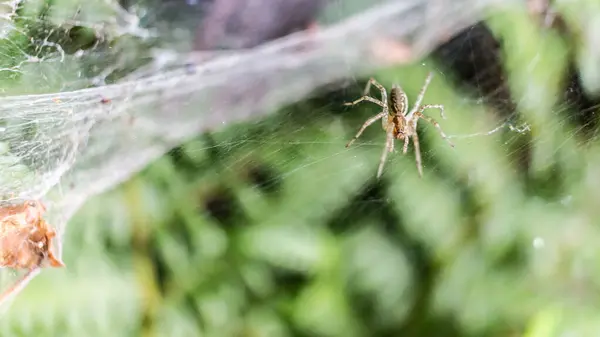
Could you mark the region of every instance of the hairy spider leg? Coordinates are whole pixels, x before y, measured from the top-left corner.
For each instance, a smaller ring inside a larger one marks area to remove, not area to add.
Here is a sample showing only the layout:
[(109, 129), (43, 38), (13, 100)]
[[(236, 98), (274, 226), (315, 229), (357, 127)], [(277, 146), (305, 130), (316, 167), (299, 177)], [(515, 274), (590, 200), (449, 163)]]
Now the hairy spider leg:
[(382, 155), (380, 159), (380, 162), (377, 173), (377, 179), (378, 179), (382, 176), (384, 166), (389, 152), (390, 147), (393, 148), (394, 138), (394, 125), (395, 124), (391, 123), (387, 125), (386, 136), (387, 134), (386, 141), (386, 145), (384, 148)]
[(346, 144), (346, 148), (350, 147), (354, 141), (356, 141), (368, 126), (369, 126), (378, 120), (383, 118), (387, 116), (388, 112), (384, 110), (384, 111), (368, 119), (362, 126), (354, 137)]
[[(370, 118), (363, 124), (361, 128), (353, 138), (346, 144), (346, 148), (347, 147), (351, 146), (353, 142), (357, 140), (367, 127), (374, 123), (376, 121), (390, 114), (389, 113), (387, 102), (387, 93), (384, 87), (380, 84), (373, 78), (370, 78), (365, 88), (364, 95), (358, 99), (352, 102), (344, 103), (344, 105), (348, 106), (352, 106), (357, 104), (363, 101), (368, 101), (377, 104), (383, 108), (382, 112)], [(370, 89), (371, 84), (379, 89), (381, 94), (381, 101), (371, 97), (367, 95)], [(385, 125), (385, 121), (381, 122)]]
[(444, 105), (438, 104), (425, 104), (420, 107), (419, 112), (423, 113), (425, 109), (439, 109), (440, 111), (440, 116), (444, 119), (446, 119), (446, 117), (444, 109)]
[(369, 96), (363, 96), (358, 99), (352, 102), (348, 102), (343, 104), (346, 106), (352, 106), (364, 101), (368, 101), (376, 104), (384, 108), (385, 110), (386, 106), (383, 102)]
[(383, 102), (387, 102), (387, 94), (386, 90), (383, 85), (382, 85), (378, 82), (372, 77), (371, 77), (367, 83), (364, 90), (363, 95), (363, 96), (367, 96), (370, 91), (371, 85), (373, 85), (379, 90), (381, 94), (381, 98)]
[(415, 115), (419, 118), (420, 118), (431, 124), (436, 127), (436, 128), (441, 136), (450, 146), (454, 148), (454, 145), (449, 139), (442, 129), (438, 122), (434, 119), (430, 117), (423, 114), (422, 111), (428, 108), (434, 107), (435, 108), (437, 106), (432, 106), (424, 105)]
[(431, 81), (433, 76), (433, 72), (429, 72), (426, 78), (425, 82), (420, 91), (415, 102), (413, 107), (407, 115), (406, 114), (407, 119), (411, 119), (413, 115), (417, 112), (424, 97), (426, 91)]
[[(352, 106), (357, 104), (363, 101), (369, 101), (383, 107), (386, 112), (388, 108), (387, 103), (387, 93), (384, 87), (373, 78), (370, 78), (365, 87), (363, 92), (363, 96), (356, 100), (348, 103), (343, 104), (347, 106)], [(372, 84), (380, 91), (381, 96), (381, 100), (378, 100), (368, 95), (369, 92)]]
[(413, 137), (413, 143), (416, 161), (416, 163), (419, 175), (421, 178), (423, 175), (422, 163), (421, 158), (420, 145), (419, 138), (417, 132), (414, 132)]
[(408, 150), (408, 148), (410, 137), (406, 136), (404, 140), (403, 150), (403, 154), (406, 154)]
[[(368, 101), (376, 104), (384, 108), (387, 112), (387, 93), (384, 87), (380, 84), (373, 78), (370, 78), (365, 87), (363, 92), (363, 96), (356, 100), (352, 102), (344, 103), (344, 105), (348, 106), (352, 106), (357, 104), (363, 101)], [(381, 100), (378, 100), (368, 95), (370, 90), (372, 84), (380, 91), (381, 95)]]

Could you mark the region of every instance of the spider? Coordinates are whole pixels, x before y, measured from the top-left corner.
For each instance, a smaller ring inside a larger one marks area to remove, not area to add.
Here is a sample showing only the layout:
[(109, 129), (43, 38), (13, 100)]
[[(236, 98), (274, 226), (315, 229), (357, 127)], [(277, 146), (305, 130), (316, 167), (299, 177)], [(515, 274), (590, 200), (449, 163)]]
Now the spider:
[(28, 269), (27, 273), (11, 287), (0, 295), (0, 303), (17, 290), (22, 287), (43, 267), (49, 266), (54, 267), (64, 267), (64, 263), (55, 256), (52, 251), (52, 240), (56, 235), (55, 231), (46, 223), (42, 216), (46, 209), (40, 201), (27, 201), (19, 204), (0, 206), (0, 267), (16, 269)]
[[(386, 144), (380, 160), (377, 176), (378, 180), (381, 177), (386, 159), (389, 152), (394, 152), (394, 139), (404, 140), (403, 154), (407, 153), (410, 137), (412, 137), (415, 151), (417, 170), (421, 178), (423, 174), (419, 140), (417, 132), (417, 123), (419, 119), (423, 119), (436, 127), (442, 138), (452, 147), (454, 147), (436, 120), (423, 114), (423, 110), (435, 108), (440, 110), (441, 117), (445, 120), (444, 106), (437, 104), (429, 104), (421, 105), (425, 92), (433, 76), (430, 71), (412, 109), (409, 111), (408, 100), (407, 95), (400, 86), (394, 84), (391, 89), (389, 99), (385, 88), (373, 78), (370, 78), (364, 90), (363, 96), (352, 102), (344, 103), (347, 106), (352, 106), (364, 101), (368, 101), (377, 104), (383, 108), (382, 112), (366, 120), (355, 136), (347, 143), (346, 148), (350, 147), (354, 141), (358, 139), (366, 128), (380, 119), (382, 120), (382, 126), (386, 133)], [(372, 84), (381, 92), (381, 100), (368, 96)]]

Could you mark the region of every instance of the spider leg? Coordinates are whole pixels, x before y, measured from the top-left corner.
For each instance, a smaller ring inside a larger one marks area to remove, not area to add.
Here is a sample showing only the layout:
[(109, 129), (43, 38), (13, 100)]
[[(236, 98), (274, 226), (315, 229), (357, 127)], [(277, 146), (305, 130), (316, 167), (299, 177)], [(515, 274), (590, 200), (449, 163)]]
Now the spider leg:
[(387, 100), (385, 99), (387, 95), (387, 93), (384, 87), (372, 77), (371, 77), (367, 83), (367, 84), (364, 91), (363, 96), (367, 96), (370, 91), (371, 85), (374, 85), (381, 93), (382, 97), (382, 101), (386, 102)]
[(388, 152), (391, 153), (395, 152), (394, 151), (395, 146), (394, 142), (392, 142), (390, 147), (388, 148)]
[(347, 143), (346, 147), (347, 147), (351, 146), (353, 142), (359, 138), (366, 128), (378, 120), (386, 116), (388, 111), (384, 111), (368, 119), (362, 126), (354, 137)]
[(371, 86), (374, 81), (375, 83), (375, 80), (372, 76), (367, 83), (365, 87), (363, 92), (363, 96), (367, 96), (370, 91)]
[(410, 138), (407, 135), (404, 140), (403, 153), (404, 154), (406, 154), (408, 149), (409, 141)]
[(393, 133), (394, 129), (393, 125), (390, 125), (387, 130), (386, 135), (387, 135), (386, 140), (386, 144), (383, 151), (382, 155), (380, 159), (380, 162), (377, 173), (377, 180), (381, 177), (388, 153), (390, 152), (389, 148), (393, 148), (394, 140), (394, 135)]
[(411, 119), (412, 115), (416, 113), (418, 109), (422, 112), (422, 107), (420, 110), (419, 108), (424, 97), (426, 91), (431, 81), (433, 76), (433, 72), (429, 72), (424, 84), (421, 89), (418, 95), (414, 104), (413, 109), (407, 114), (406, 115), (407, 119)]
[(419, 175), (421, 177), (423, 176), (422, 161), (421, 159), (420, 146), (418, 135), (415, 131), (413, 138), (413, 142), (416, 160), (416, 163)]
[(435, 126), (443, 139), (452, 147), (454, 147), (454, 144), (449, 140), (447, 136), (443, 131), (441, 127), (438, 122), (434, 119), (430, 117), (426, 116), (421, 112), (424, 109), (422, 108), (417, 112), (415, 114), (417, 117), (422, 119)]
[(385, 88), (378, 82), (373, 78), (371, 78), (368, 83), (368, 85), (369, 89), (371, 84), (373, 85), (380, 91), (381, 95), (381, 101), (385, 103), (387, 103), (387, 93)]
[(444, 106), (439, 104), (425, 104), (427, 105), (422, 105), (419, 110), (422, 114), (426, 109), (438, 109), (440, 110), (440, 114), (443, 119), (447, 119), (446, 118), (444, 111)]
[(386, 106), (383, 102), (374, 98), (365, 95), (354, 101), (344, 103), (345, 106), (352, 106), (364, 101), (368, 101), (376, 104), (380, 106), (385, 108)]
[[(387, 112), (388, 107), (387, 106), (387, 93), (384, 87), (373, 78), (371, 77), (367, 83), (363, 93), (362, 97), (352, 102), (343, 104), (347, 106), (352, 106), (357, 104), (363, 101), (369, 101), (376, 104), (380, 105)], [(381, 100), (378, 100), (368, 95), (371, 87), (373, 85), (380, 91), (381, 95)]]

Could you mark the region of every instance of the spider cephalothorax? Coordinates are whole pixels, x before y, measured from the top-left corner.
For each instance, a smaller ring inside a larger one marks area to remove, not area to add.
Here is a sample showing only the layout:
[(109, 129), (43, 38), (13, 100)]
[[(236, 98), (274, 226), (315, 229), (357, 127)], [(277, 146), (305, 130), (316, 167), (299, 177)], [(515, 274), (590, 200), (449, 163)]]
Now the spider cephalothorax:
[[(409, 108), (407, 95), (400, 86), (395, 85), (391, 88), (389, 99), (385, 88), (374, 79), (372, 77), (366, 85), (363, 96), (353, 102), (345, 103), (345, 105), (351, 106), (359, 103), (363, 101), (368, 101), (376, 104), (382, 107), (383, 111), (367, 120), (362, 126), (355, 136), (345, 147), (349, 147), (362, 133), (366, 128), (381, 118), (383, 128), (386, 132), (386, 145), (382, 154), (377, 174), (377, 179), (382, 175), (385, 162), (388, 153), (394, 151), (394, 139), (404, 140), (403, 153), (406, 154), (410, 138), (412, 137), (415, 149), (416, 163), (420, 177), (423, 175), (419, 140), (417, 132), (417, 120), (423, 119), (435, 126), (440, 134), (448, 143), (451, 147), (455, 147), (448, 139), (438, 123), (434, 119), (423, 114), (424, 110), (430, 108), (436, 108), (440, 110), (442, 118), (445, 118), (443, 105), (433, 104), (421, 105), (421, 102), (433, 75), (429, 73), (412, 109), (408, 111)], [(368, 95), (372, 84), (381, 91), (381, 101)]]

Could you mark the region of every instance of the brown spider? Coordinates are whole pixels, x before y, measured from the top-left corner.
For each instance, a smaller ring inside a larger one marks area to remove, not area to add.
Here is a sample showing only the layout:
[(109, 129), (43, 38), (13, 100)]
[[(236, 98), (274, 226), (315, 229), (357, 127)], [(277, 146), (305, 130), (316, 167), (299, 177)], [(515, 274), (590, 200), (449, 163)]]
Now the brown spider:
[[(366, 86), (362, 97), (352, 102), (343, 104), (347, 106), (352, 106), (364, 101), (368, 101), (377, 104), (383, 108), (382, 112), (368, 119), (362, 126), (358, 132), (354, 137), (345, 147), (349, 147), (356, 140), (357, 140), (366, 128), (378, 120), (382, 118), (382, 126), (386, 133), (386, 145), (382, 154), (377, 174), (378, 180), (382, 174), (388, 152), (394, 152), (394, 139), (404, 140), (403, 154), (407, 153), (408, 146), (410, 137), (412, 137), (414, 145), (417, 165), (419, 176), (423, 175), (419, 140), (417, 132), (417, 120), (422, 119), (434, 125), (438, 130), (443, 139), (447, 141), (450, 146), (454, 147), (441, 128), (437, 121), (430, 117), (424, 115), (423, 110), (431, 108), (435, 108), (440, 110), (441, 117), (445, 120), (444, 109), (443, 105), (435, 104), (420, 105), (433, 75), (430, 71), (412, 109), (408, 112), (408, 99), (406, 94), (400, 86), (393, 84), (388, 101), (386, 89), (373, 78), (370, 78)], [(372, 84), (381, 91), (381, 100), (378, 100), (368, 95)]]

